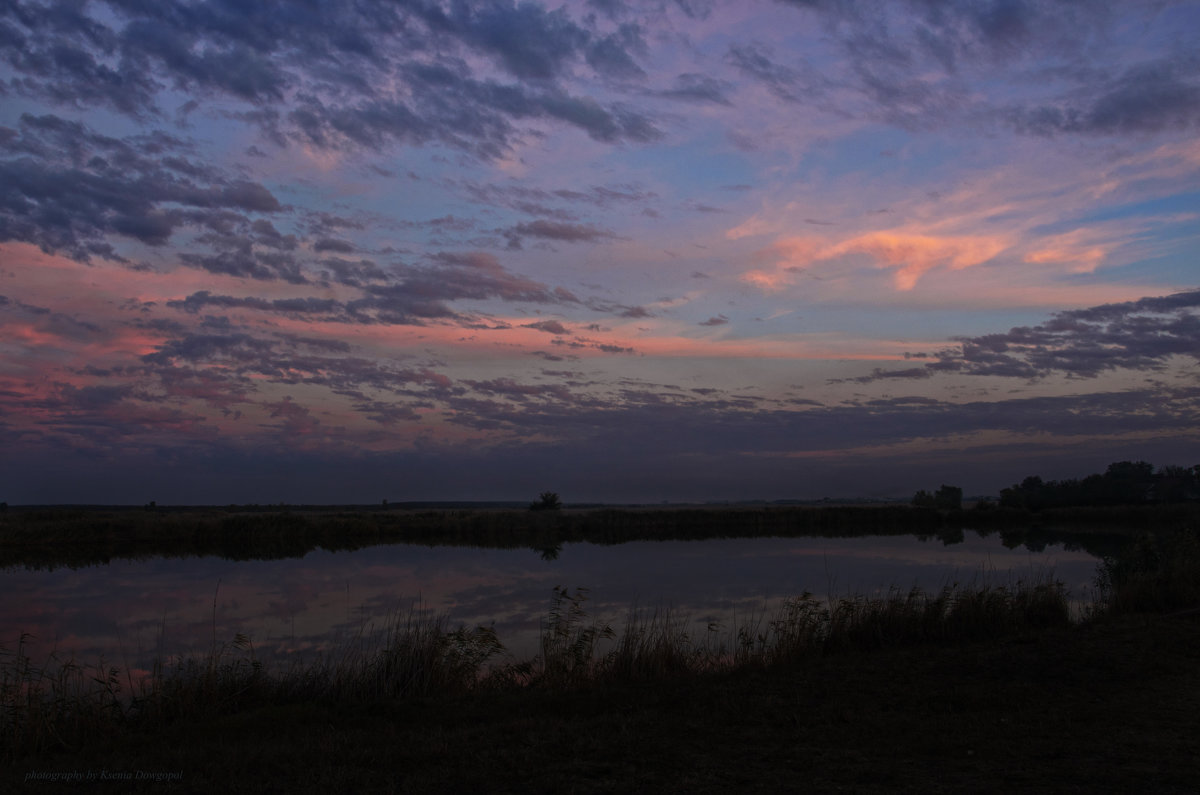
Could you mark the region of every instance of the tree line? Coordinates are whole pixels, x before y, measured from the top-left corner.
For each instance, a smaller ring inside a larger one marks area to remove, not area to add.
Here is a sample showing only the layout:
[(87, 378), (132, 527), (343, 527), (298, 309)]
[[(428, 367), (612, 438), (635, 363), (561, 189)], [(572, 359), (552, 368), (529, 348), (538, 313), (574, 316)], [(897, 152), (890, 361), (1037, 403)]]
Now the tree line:
[[(999, 507), (1033, 511), (1055, 508), (1176, 503), (1200, 501), (1200, 465), (1189, 467), (1170, 465), (1157, 468), (1145, 461), (1122, 461), (1109, 464), (1104, 473), (1091, 474), (1081, 479), (1045, 480), (1035, 474), (1000, 491)], [(914, 506), (950, 510), (961, 509), (962, 491), (959, 487), (943, 485), (935, 492), (918, 491), (911, 501)], [(989, 507), (985, 504), (975, 507)]]
[(1134, 505), (1154, 503), (1175, 503), (1200, 500), (1200, 465), (1189, 467), (1169, 465), (1157, 468), (1145, 461), (1122, 461), (1110, 464), (1104, 473), (1091, 474), (1083, 478), (1046, 481), (1037, 476), (1026, 477), (1021, 483), (1002, 490), (1000, 494), (1000, 506), (1036, 510), (1051, 508), (1093, 505)]

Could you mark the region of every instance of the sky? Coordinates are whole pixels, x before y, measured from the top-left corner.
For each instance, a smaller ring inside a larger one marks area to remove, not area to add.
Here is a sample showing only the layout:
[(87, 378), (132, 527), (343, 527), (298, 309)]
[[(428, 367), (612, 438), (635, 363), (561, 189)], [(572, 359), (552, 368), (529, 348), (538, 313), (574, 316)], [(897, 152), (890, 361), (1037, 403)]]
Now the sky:
[(877, 0), (594, 0), (558, 4), (424, 0), (271, 2), (32, 1), (0, 4), (0, 501), (11, 503), (378, 503), (382, 500), (526, 500), (552, 489), (567, 503), (902, 497), (946, 483), (991, 495), (1025, 476), (1080, 477), (1120, 460), (1200, 464), (1200, 112), (1200, 3)]

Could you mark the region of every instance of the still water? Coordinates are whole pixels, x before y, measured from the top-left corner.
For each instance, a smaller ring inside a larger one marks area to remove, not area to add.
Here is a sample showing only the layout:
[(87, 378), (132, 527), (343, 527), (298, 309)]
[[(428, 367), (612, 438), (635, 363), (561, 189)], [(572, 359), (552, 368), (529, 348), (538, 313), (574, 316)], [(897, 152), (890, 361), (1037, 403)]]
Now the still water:
[(565, 544), (554, 557), (530, 550), (382, 545), (349, 552), (313, 551), (301, 558), (261, 561), (234, 561), (211, 557), (117, 561), (101, 566), (43, 571), (10, 568), (0, 572), (0, 644), (11, 651), (24, 632), (26, 651), (37, 661), (54, 651), (88, 665), (100, 661), (134, 672), (146, 670), (156, 656), (202, 654), (242, 633), (251, 639), (259, 659), (307, 658), (385, 627), (389, 615), (407, 615), (414, 607), (449, 616), (451, 626), (491, 625), (516, 660), (532, 659), (555, 586), (589, 588), (588, 614), (618, 627), (631, 608), (667, 607), (690, 622), (698, 637), (712, 621), (729, 627), (808, 590), (820, 598), (885, 594), (890, 588), (936, 590), (952, 582), (1005, 584), (1051, 577), (1065, 583), (1072, 599), (1084, 604), (1091, 599), (1098, 558), (1054, 543), (1034, 550), (1004, 547), (998, 534), (984, 537), (967, 530), (960, 544), (910, 536), (818, 537), (636, 542), (610, 546)]

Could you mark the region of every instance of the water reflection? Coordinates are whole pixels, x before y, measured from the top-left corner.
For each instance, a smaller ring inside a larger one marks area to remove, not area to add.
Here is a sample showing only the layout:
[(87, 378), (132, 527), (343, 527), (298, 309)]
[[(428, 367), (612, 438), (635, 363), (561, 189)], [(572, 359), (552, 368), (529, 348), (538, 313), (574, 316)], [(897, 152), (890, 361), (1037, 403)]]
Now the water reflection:
[(755, 538), (638, 542), (607, 546), (572, 542), (543, 550), (390, 545), (338, 552), (316, 550), (298, 559), (233, 561), (217, 558), (125, 560), (73, 571), (6, 570), (0, 580), (0, 642), (11, 649), (23, 631), (35, 636), (33, 659), (56, 648), (83, 662), (104, 661), (135, 672), (149, 668), (155, 656), (201, 654), (241, 633), (251, 637), (260, 659), (311, 658), (321, 651), (384, 627), (388, 616), (420, 606), (435, 613), (449, 613), (453, 625), (492, 625), (516, 659), (532, 658), (554, 585), (590, 588), (589, 614), (618, 626), (631, 607), (670, 607), (691, 620), (699, 633), (712, 621), (728, 627), (788, 597), (808, 591), (820, 597), (885, 594), (891, 587), (937, 589), (949, 583), (983, 581), (1002, 584), (1051, 576), (1064, 582), (1075, 600), (1089, 601), (1097, 557), (1056, 543), (1039, 543), (1040, 549), (1010, 548), (1003, 537), (966, 531), (961, 542), (909, 536), (842, 538)]

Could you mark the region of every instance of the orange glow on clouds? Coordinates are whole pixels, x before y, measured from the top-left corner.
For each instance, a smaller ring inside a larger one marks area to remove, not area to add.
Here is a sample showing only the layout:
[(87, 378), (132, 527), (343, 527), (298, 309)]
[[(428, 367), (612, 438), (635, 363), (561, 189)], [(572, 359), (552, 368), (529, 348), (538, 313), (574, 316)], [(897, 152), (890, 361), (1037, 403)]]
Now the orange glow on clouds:
[(853, 254), (865, 254), (874, 260), (879, 269), (894, 269), (893, 284), (897, 291), (906, 292), (912, 290), (924, 274), (938, 267), (960, 270), (988, 262), (1008, 249), (1012, 243), (1008, 237), (997, 235), (962, 235), (944, 236), (893, 230), (866, 233), (837, 243), (824, 243), (813, 237), (787, 237), (781, 239), (760, 254), (764, 258), (776, 259), (774, 270), (755, 269), (742, 274), (742, 280), (766, 290), (779, 290), (791, 283), (796, 273), (818, 264)]
[(911, 291), (923, 274), (936, 267), (946, 266), (953, 270), (959, 270), (987, 262), (1008, 248), (1008, 242), (1002, 238), (990, 236), (964, 236), (942, 237), (889, 231), (870, 233), (845, 242), (833, 248), (823, 258), (828, 258), (846, 253), (865, 253), (876, 259), (880, 268), (897, 268), (894, 278), (896, 290)]

